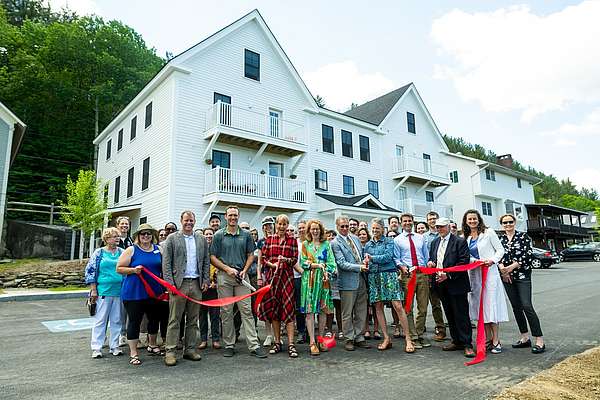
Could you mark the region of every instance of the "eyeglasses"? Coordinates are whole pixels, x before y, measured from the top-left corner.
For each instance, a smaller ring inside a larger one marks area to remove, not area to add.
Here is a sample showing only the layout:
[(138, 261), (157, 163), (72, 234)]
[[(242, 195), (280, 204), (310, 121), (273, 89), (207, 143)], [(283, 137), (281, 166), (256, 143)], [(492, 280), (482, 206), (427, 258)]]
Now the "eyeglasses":
[(159, 234), (159, 237), (165, 237), (168, 235), (166, 233), (163, 233)]
[(349, 228), (349, 225), (347, 224), (345, 225), (340, 225), (339, 227), (343, 229), (345, 228)]
[(509, 220), (507, 221), (502, 221), (502, 225), (510, 225), (514, 224), (514, 221), (513, 220)]
[(145, 232), (140, 232), (139, 235), (142, 236), (152, 236), (152, 232), (144, 231)]

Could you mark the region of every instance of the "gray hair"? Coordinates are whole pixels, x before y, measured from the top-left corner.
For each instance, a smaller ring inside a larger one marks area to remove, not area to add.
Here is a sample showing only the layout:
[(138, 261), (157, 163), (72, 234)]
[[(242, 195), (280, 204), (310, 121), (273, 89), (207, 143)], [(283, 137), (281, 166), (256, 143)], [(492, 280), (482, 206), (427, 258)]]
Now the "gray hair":
[(340, 222), (344, 220), (349, 220), (349, 217), (345, 215), (341, 215), (337, 217), (335, 221), (336, 225), (339, 225)]
[(378, 217), (371, 219), (371, 223), (372, 225), (376, 224), (380, 226), (381, 228), (385, 228), (385, 224), (383, 219)]

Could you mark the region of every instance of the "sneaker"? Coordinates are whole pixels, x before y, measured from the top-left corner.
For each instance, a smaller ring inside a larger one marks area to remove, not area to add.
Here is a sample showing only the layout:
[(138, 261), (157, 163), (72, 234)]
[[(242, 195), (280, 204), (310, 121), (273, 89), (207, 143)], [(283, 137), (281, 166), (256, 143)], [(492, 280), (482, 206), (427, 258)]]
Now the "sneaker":
[(419, 341), (423, 347), (423, 348), (430, 347), (431, 347), (431, 344), (427, 339), (421, 338), (420, 337)]
[(119, 356), (123, 355), (123, 351), (119, 348), (118, 348), (111, 350), (111, 354), (114, 356)]
[(268, 335), (264, 341), (263, 344), (264, 347), (271, 347), (273, 344), (273, 337), (272, 335)]
[(265, 350), (260, 346), (255, 349), (251, 351), (251, 355), (252, 355), (258, 358), (267, 358), (267, 354)]
[(502, 353), (502, 349), (503, 350), (500, 342), (499, 341), (496, 345), (492, 345), (492, 347), (490, 351), (493, 354), (498, 354)]
[(103, 357), (102, 352), (98, 350), (94, 350), (92, 353), (92, 358), (94, 359), (98, 359)]
[(235, 353), (235, 351), (233, 347), (226, 347), (223, 352), (223, 356), (226, 357), (233, 357)]
[(416, 349), (423, 349), (423, 346), (419, 340), (413, 340), (413, 347)]
[(125, 335), (120, 335), (119, 342), (119, 347), (121, 347), (127, 345), (127, 339)]

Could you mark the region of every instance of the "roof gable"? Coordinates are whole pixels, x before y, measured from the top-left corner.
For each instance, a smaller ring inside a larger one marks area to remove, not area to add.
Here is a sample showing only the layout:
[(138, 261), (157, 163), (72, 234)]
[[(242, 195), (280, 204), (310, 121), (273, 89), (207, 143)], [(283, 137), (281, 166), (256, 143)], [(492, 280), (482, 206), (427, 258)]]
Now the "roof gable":
[(316, 195), (332, 203), (340, 206), (351, 207), (357, 207), (357, 208), (396, 212), (399, 210), (387, 206), (377, 199), (371, 194), (367, 194), (345, 197), (347, 196), (339, 196), (321, 193), (317, 193)]
[(386, 117), (404, 94), (412, 84), (412, 82), (404, 86), (365, 103), (347, 111), (343, 114), (376, 125), (380, 125), (381, 123)]

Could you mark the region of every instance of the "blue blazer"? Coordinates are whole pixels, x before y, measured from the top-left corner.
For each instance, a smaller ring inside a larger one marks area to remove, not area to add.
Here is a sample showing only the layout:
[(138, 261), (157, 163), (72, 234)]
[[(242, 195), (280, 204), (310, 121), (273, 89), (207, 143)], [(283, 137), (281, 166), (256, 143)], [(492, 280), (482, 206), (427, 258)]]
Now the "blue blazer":
[(339, 290), (357, 290), (359, 286), (359, 282), (362, 263), (362, 246), (359, 240), (356, 236), (349, 234), (348, 236), (354, 243), (361, 259), (357, 261), (354, 256), (352, 250), (346, 241), (338, 234), (330, 243), (336, 262), (338, 274), (338, 279), (337, 281)]

